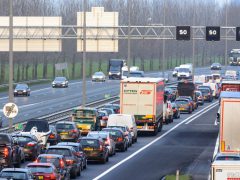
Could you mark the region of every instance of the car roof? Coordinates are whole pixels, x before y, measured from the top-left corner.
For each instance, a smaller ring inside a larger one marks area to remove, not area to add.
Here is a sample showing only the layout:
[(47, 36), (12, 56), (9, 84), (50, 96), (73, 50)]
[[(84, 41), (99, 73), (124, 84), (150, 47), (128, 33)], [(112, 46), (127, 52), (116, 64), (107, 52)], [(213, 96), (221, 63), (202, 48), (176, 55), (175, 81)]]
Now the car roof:
[(183, 98), (178, 98), (174, 101), (191, 101), (189, 99)]
[(70, 124), (75, 125), (75, 123), (70, 121), (61, 121), (56, 123), (57, 124)]
[(63, 155), (53, 154), (41, 154), (37, 157), (40, 157), (50, 156), (58, 158), (63, 158), (64, 156)]
[(115, 127), (110, 127), (102, 129), (102, 131), (107, 130), (117, 130), (123, 132), (122, 129)]
[(1, 170), (4, 171), (11, 171), (24, 172), (29, 172), (29, 170), (25, 168), (5, 168)]
[(79, 143), (69, 142), (60, 142), (56, 145), (59, 146), (80, 146), (80, 144)]
[(51, 163), (42, 163), (36, 162), (38, 163), (35, 162), (27, 164), (27, 166), (42, 166), (53, 167), (53, 164)]
[(32, 138), (33, 137), (37, 137), (33, 134), (24, 134), (20, 132), (18, 133), (12, 133), (12, 136), (19, 137), (28, 137)]
[(82, 137), (81, 140), (98, 140), (102, 141), (102, 139), (101, 138), (93, 137)]
[(73, 148), (70, 146), (61, 146), (56, 145), (52, 146), (49, 146), (48, 149), (67, 149), (71, 150)]

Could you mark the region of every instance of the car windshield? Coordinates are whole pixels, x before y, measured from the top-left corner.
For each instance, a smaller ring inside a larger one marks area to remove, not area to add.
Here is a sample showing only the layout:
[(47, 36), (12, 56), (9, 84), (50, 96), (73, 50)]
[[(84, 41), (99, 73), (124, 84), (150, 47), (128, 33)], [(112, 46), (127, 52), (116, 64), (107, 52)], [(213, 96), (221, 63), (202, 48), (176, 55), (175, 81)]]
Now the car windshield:
[(27, 136), (13, 136), (13, 138), (17, 140), (19, 142), (26, 142), (33, 141), (33, 139)]
[(99, 116), (105, 116), (107, 115), (103, 112), (100, 111), (98, 112)]
[(105, 129), (102, 131), (107, 131), (108, 132), (114, 137), (120, 137), (121, 136), (121, 132), (116, 130), (109, 129)]
[(64, 77), (57, 77), (53, 80), (56, 81), (65, 81), (67, 79)]
[(115, 71), (120, 72), (120, 68), (122, 67), (118, 66), (110, 66), (110, 70), (108, 71), (113, 71), (114, 72)]
[(58, 124), (56, 124), (56, 129), (64, 129), (69, 130), (74, 129), (74, 126), (72, 124), (68, 124), (60, 123)]
[(83, 147), (85, 146), (98, 147), (99, 145), (99, 141), (96, 139), (82, 139), (80, 142)]
[(23, 84), (17, 84), (16, 88), (14, 89), (27, 89), (27, 85)]
[(38, 158), (38, 162), (43, 163), (51, 163), (57, 168), (61, 167), (60, 166), (59, 159), (55, 157), (51, 156), (46, 156), (48, 157), (40, 157)]
[(47, 121), (42, 121), (38, 120), (40, 121), (28, 121), (24, 129), (24, 132), (30, 132), (33, 127), (36, 127), (38, 132), (48, 132), (49, 130), (49, 126)]
[(209, 89), (198, 89), (204, 94), (209, 93)]
[(86, 136), (91, 137), (97, 137), (98, 138), (99, 137), (103, 139), (107, 139), (107, 134), (105, 133), (90, 133)]
[(3, 171), (5, 172), (1, 172), (0, 177), (11, 178), (9, 179), (19, 180), (23, 180), (27, 179), (26, 173), (24, 172), (10, 171)]
[(200, 92), (196, 92), (196, 96), (199, 97), (197, 96), (201, 96)]
[(33, 173), (52, 173), (53, 172), (53, 168), (48, 166), (41, 166), (37, 165), (39, 166), (28, 166), (28, 169)]
[(189, 69), (187, 68), (180, 68), (179, 67), (178, 72), (189, 72)]
[(129, 75), (129, 77), (143, 77), (143, 74), (139, 72), (130, 72)]
[(0, 144), (9, 144), (10, 142), (10, 140), (8, 136), (6, 135), (0, 135)]
[(240, 57), (240, 54), (238, 53), (230, 53), (230, 57), (235, 57), (233, 58)]
[(47, 150), (47, 154), (54, 154), (67, 156), (71, 156), (71, 153), (69, 149), (59, 148), (51, 148)]
[(94, 75), (101, 76), (103, 76), (103, 73), (101, 72), (95, 72)]

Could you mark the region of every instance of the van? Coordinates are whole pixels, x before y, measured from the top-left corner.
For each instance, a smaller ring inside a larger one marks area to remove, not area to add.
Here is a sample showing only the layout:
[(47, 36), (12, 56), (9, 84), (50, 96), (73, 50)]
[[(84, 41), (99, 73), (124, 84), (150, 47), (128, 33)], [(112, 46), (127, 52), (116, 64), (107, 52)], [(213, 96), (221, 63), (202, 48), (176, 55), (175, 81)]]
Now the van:
[(107, 127), (116, 126), (127, 126), (129, 129), (133, 138), (133, 142), (137, 142), (137, 128), (134, 116), (133, 115), (123, 114), (111, 114), (108, 119), (107, 126)]
[(212, 96), (215, 97), (216, 100), (219, 96), (220, 94), (219, 88), (217, 84), (218, 83), (212, 83), (208, 82), (210, 83), (204, 83), (203, 86), (210, 86), (212, 90)]

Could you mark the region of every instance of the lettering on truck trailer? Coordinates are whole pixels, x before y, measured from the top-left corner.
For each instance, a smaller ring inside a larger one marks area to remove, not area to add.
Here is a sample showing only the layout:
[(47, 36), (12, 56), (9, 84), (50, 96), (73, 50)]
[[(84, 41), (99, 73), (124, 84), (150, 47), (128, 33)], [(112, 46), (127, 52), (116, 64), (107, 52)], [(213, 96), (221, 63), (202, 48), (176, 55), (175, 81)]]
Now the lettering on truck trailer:
[(141, 90), (140, 93), (142, 95), (150, 95), (152, 92), (152, 90)]
[(137, 90), (124, 90), (124, 94), (137, 94)]

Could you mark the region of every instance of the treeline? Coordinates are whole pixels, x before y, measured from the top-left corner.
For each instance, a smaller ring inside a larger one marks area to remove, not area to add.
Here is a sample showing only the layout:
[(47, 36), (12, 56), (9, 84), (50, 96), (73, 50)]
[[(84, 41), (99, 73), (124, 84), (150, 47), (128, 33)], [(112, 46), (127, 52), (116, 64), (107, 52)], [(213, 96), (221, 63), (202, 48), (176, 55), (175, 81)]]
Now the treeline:
[[(165, 25), (193, 25), (193, 15), (195, 11), (195, 26), (202, 26), (213, 25), (220, 26), (225, 26), (226, 7), (227, 8), (228, 26), (239, 26), (240, 13), (239, 12), (240, 4), (230, 0), (228, 4), (214, 0), (203, 0), (199, 1), (195, 0), (132, 0), (131, 15), (131, 19), (132, 25), (140, 25), (163, 24), (164, 18), (164, 1), (165, 1)], [(66, 62), (69, 64), (69, 69), (68, 74), (70, 78), (77, 78), (81, 77), (81, 69), (82, 53), (76, 53), (76, 40), (63, 40), (63, 52), (59, 53), (34, 53), (30, 52), (14, 53), (14, 77), (15, 81), (43, 78), (51, 78), (58, 74), (54, 65), (55, 63)], [(76, 20), (77, 12), (82, 11), (83, 0), (14, 0), (14, 16), (63, 16), (63, 25), (76, 25)], [(161, 69), (162, 53), (162, 40), (132, 40), (131, 45), (131, 52), (132, 64), (136, 64), (145, 70), (156, 70)], [(200, 66), (204, 66), (214, 61), (224, 62), (224, 51), (225, 41), (215, 42), (207, 42), (204, 40), (197, 40), (195, 52), (196, 56), (196, 65)], [(166, 40), (166, 50), (165, 68), (171, 68), (183, 62), (190, 62), (192, 57), (192, 41), (182, 42), (174, 40)], [(109, 58), (127, 58), (127, 41), (121, 40), (119, 43), (119, 53), (87, 53), (88, 65), (88, 74), (90, 75), (93, 71), (100, 70), (107, 71), (106, 64)], [(89, 12), (93, 6), (103, 6), (106, 11), (119, 11), (119, 25), (128, 25), (127, 0), (87, 0)], [(8, 52), (0, 52), (0, 83), (7, 82), (8, 76)], [(8, 16), (8, 0), (0, 0), (0, 16)], [(234, 48), (238, 48), (238, 43), (234, 41), (228, 41), (228, 50)]]

